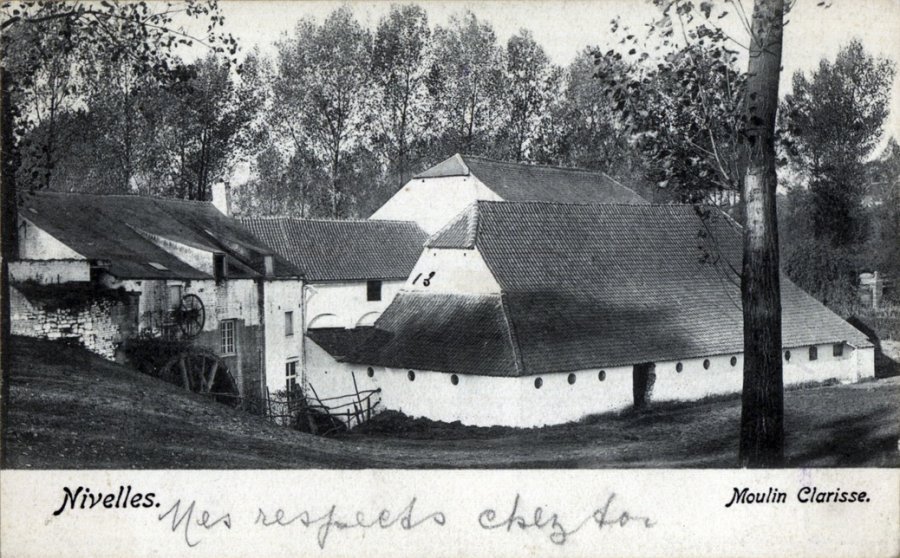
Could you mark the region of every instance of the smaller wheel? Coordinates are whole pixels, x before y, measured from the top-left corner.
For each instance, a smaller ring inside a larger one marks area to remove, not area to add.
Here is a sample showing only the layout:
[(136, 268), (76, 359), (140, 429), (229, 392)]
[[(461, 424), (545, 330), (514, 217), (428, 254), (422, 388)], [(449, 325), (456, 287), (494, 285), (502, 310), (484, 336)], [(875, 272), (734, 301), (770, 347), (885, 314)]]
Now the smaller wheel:
[(189, 338), (193, 338), (200, 334), (205, 323), (205, 310), (202, 300), (196, 295), (192, 294), (188, 294), (183, 296), (181, 303), (178, 309), (178, 320), (179, 326), (183, 334)]

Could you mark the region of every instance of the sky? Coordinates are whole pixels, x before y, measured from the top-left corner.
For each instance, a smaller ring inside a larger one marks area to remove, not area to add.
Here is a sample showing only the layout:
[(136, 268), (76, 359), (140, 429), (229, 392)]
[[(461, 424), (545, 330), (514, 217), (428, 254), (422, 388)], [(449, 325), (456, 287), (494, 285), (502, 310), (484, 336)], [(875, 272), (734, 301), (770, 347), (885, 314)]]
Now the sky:
[[(588, 46), (599, 46), (607, 49), (616, 46), (609, 31), (609, 21), (617, 16), (634, 30), (639, 30), (658, 13), (648, 0), (501, 0), (474, 2), (468, 1), (429, 0), (417, 3), (426, 7), (431, 25), (445, 25), (452, 15), (471, 9), (479, 19), (490, 22), (502, 43), (521, 29), (529, 29), (554, 63), (565, 65)], [(830, 9), (818, 7), (818, 0), (798, 0), (788, 19), (784, 41), (781, 94), (789, 93), (791, 76), (798, 70), (808, 72), (816, 67), (823, 57), (833, 60), (840, 47), (857, 37), (869, 53), (888, 58), (900, 63), (900, 0), (832, 0)], [(358, 21), (373, 30), (382, 16), (388, 12), (391, 1), (361, 1), (339, 2), (323, 0), (305, 1), (221, 0), (220, 5), (226, 18), (225, 29), (238, 39), (245, 51), (257, 46), (262, 54), (272, 55), (275, 51), (275, 43), (282, 34), (291, 31), (303, 17), (313, 17), (322, 22), (333, 9), (346, 3), (351, 6)], [(892, 91), (891, 113), (885, 127), (885, 138), (891, 135), (900, 139), (900, 67)], [(722, 21), (724, 28), (738, 40), (747, 36), (732, 13)], [(752, 9), (752, 0), (742, 0), (748, 12)]]

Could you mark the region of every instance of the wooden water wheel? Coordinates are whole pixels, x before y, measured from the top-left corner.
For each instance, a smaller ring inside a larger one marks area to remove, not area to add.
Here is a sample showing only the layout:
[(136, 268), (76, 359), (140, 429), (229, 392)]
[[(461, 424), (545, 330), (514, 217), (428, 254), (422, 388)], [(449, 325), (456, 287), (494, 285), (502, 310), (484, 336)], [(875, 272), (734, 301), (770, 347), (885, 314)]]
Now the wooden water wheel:
[(181, 386), (190, 391), (210, 396), (222, 403), (237, 404), (239, 400), (239, 393), (236, 382), (230, 373), (226, 364), (221, 358), (211, 351), (200, 348), (192, 348), (169, 359), (163, 367), (161, 376), (175, 384)]

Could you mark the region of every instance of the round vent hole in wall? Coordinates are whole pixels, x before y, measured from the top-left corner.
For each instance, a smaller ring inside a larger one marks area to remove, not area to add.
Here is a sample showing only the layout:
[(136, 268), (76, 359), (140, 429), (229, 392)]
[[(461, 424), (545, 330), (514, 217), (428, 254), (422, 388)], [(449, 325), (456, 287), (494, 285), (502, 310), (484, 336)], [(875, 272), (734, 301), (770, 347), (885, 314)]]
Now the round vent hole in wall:
[(567, 378), (568, 384), (573, 385), (576, 381), (576, 376), (574, 373), (570, 373)]
[(598, 373), (598, 380), (601, 382), (605, 381), (606, 377), (606, 371), (604, 370), (600, 370)]
[(710, 365), (710, 360), (708, 359), (704, 359), (703, 364), (703, 368), (705, 369), (709, 369)]
[(790, 361), (791, 355), (791, 354), (790, 350), (786, 350), (788, 351), (785, 351), (784, 356), (785, 361)]
[(459, 381), (459, 379), (457, 375), (456, 374), (452, 374), (450, 378), (451, 384), (455, 386), (456, 385), (458, 385)]
[(736, 356), (732, 356), (730, 359), (730, 364), (732, 367), (736, 366), (737, 361), (737, 357)]
[(414, 381), (416, 376), (414, 371), (410, 370), (409, 370), (407, 374), (409, 381)]
[(540, 389), (541, 388), (543, 383), (542, 378), (536, 378), (534, 382), (534, 385), (536, 389)]
[(369, 378), (373, 378), (374, 376), (374, 372), (373, 368), (369, 367), (368, 369), (367, 367), (367, 375)]
[(681, 373), (683, 370), (683, 363), (679, 362), (676, 365), (676, 371), (677, 373)]

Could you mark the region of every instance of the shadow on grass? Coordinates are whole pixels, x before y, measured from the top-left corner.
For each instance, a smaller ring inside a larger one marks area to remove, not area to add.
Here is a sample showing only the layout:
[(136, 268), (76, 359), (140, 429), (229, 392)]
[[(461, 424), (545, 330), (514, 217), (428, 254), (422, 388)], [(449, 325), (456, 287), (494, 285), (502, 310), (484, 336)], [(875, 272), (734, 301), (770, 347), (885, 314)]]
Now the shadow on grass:
[(893, 410), (885, 406), (881, 406), (866, 413), (838, 418), (815, 428), (816, 435), (812, 439), (795, 436), (789, 442), (790, 446), (805, 446), (803, 451), (788, 455), (788, 466), (822, 465), (844, 467), (870, 465), (880, 457), (884, 461), (889, 460), (891, 455), (896, 455), (898, 442), (896, 433), (885, 433), (882, 427), (884, 417), (892, 414)]

